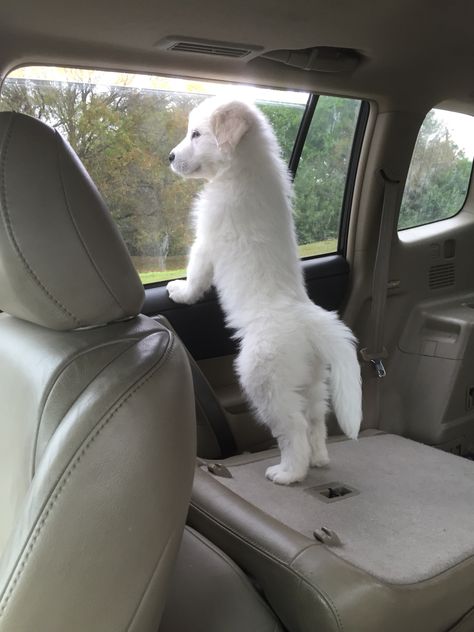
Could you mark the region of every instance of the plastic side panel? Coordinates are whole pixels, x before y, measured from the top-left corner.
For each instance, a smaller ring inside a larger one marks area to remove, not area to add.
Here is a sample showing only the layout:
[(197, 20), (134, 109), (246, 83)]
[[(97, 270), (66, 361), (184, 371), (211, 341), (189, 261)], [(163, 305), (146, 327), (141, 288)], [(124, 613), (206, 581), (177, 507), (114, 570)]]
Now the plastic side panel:
[(451, 450), (451, 443), (458, 451), (465, 452), (474, 438), (474, 322), (473, 295), (463, 293), (420, 302), (411, 313), (401, 334), (398, 348), (391, 354), (388, 371), (392, 382), (382, 383), (382, 397), (389, 413), (382, 416), (380, 428), (386, 431), (400, 434), (429, 444), (442, 445)]

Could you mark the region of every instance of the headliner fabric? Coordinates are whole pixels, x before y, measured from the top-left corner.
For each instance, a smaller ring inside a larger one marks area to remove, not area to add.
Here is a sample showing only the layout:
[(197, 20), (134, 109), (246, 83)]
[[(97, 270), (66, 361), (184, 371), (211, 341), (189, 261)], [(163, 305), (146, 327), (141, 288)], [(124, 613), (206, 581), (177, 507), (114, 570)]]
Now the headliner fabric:
[[(312, 469), (304, 482), (289, 487), (277, 486), (264, 478), (265, 469), (278, 461), (278, 453), (274, 451), (233, 458), (223, 462), (231, 471), (233, 478), (217, 478), (221, 483), (264, 511), (300, 533), (313, 538), (313, 531), (326, 527), (336, 532), (343, 544), (329, 547), (333, 553), (383, 581), (399, 584), (415, 583), (432, 577), (474, 554), (474, 462), (394, 435), (379, 434), (361, 438), (357, 441), (337, 441), (329, 443), (330, 465), (322, 469)], [(360, 493), (329, 503), (322, 502), (307, 490), (316, 486), (336, 481), (355, 489)]]

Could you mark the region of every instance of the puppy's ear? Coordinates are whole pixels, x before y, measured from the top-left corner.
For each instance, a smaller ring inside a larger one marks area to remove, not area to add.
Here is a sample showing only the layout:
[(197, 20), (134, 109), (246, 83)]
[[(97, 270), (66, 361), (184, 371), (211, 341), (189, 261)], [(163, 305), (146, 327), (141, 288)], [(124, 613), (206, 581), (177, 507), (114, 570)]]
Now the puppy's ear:
[(237, 101), (233, 101), (220, 106), (212, 113), (211, 120), (211, 128), (217, 141), (219, 148), (226, 150), (232, 150), (237, 146), (245, 132), (249, 129), (251, 122), (251, 112), (245, 104)]

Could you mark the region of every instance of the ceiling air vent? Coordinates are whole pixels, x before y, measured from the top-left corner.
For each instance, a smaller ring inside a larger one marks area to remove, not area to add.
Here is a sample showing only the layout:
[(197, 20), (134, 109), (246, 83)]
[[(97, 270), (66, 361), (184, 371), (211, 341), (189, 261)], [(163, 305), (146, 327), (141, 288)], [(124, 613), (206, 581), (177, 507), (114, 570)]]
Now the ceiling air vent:
[(447, 264), (432, 265), (429, 270), (429, 289), (435, 289), (453, 286), (455, 282), (455, 270), (454, 263), (445, 263)]
[(257, 46), (207, 40), (202, 40), (177, 36), (171, 36), (157, 42), (157, 47), (166, 51), (173, 52), (211, 56), (230, 59), (247, 61), (260, 54), (263, 49)]

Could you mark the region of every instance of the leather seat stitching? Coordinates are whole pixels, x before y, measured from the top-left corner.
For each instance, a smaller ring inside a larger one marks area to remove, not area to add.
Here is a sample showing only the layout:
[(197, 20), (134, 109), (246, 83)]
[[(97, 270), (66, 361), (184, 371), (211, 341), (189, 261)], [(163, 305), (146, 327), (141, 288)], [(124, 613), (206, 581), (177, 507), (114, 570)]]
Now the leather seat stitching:
[(14, 249), (28, 272), (37, 285), (55, 305), (59, 308), (79, 326), (81, 321), (75, 316), (57, 299), (53, 295), (41, 281), (31, 266), (22, 252), (15, 236), (11, 222), (10, 216), (8, 210), (8, 204), (5, 173), (6, 167), (8, 150), (13, 133), (13, 128), (15, 120), (14, 116), (11, 117), (6, 137), (1, 164), (1, 188), (3, 215), (5, 222), (5, 226), (10, 237)]
[(87, 256), (97, 275), (117, 305), (122, 311), (126, 311), (110, 287), (92, 256), (80, 232), (76, 222), (69, 203), (69, 199), (67, 195), (66, 188), (63, 176), (63, 171), (61, 163), (60, 150), (60, 139), (62, 140), (57, 130), (55, 130), (56, 150), (59, 176), (64, 199), (65, 205), (78, 238)]
[[(128, 351), (141, 338), (131, 338), (124, 340), (118, 340), (96, 345), (87, 349), (83, 349), (68, 359), (66, 363), (60, 367), (51, 382), (49, 390), (43, 402), (38, 417), (39, 421), (37, 425), (33, 447), (32, 456), (33, 454), (31, 476), (33, 477), (35, 473), (37, 465), (37, 461), (38, 443), (40, 432), (42, 428), (44, 411), (49, 401), (49, 399), (54, 389), (66, 370), (75, 362), (82, 357), (92, 352), (104, 347), (126, 343), (130, 343), (127, 347), (121, 350), (117, 355), (112, 357), (108, 363), (103, 366), (98, 373), (91, 377), (91, 381), (95, 380), (114, 362), (122, 355)], [(74, 400), (70, 403), (70, 407), (64, 411), (63, 416), (64, 417), (80, 396), (90, 385), (90, 382), (83, 386), (82, 390), (78, 391)]]
[(271, 552), (259, 543), (257, 543), (253, 540), (227, 524), (221, 520), (217, 519), (202, 508), (191, 502), (191, 506), (199, 513), (208, 518), (216, 524), (225, 529), (235, 537), (248, 544), (258, 552), (256, 553), (261, 553), (277, 563), (309, 588), (309, 590), (317, 595), (325, 601), (335, 620), (337, 627), (340, 632), (344, 632), (344, 628), (338, 612), (329, 596), (321, 589), (313, 585), (303, 576), (272, 552)]
[[(220, 549), (214, 545), (198, 532), (187, 527), (186, 530), (190, 536), (194, 538), (218, 557), (235, 575), (238, 579), (240, 584), (248, 594), (250, 594), (256, 597), (265, 610), (274, 617), (274, 614), (267, 604), (258, 593), (254, 594), (254, 591), (249, 584), (248, 580), (240, 567)], [(277, 625), (277, 630), (281, 629)]]
[(148, 580), (145, 585), (140, 598), (129, 622), (126, 629), (129, 632), (134, 625), (139, 615), (141, 606), (154, 579), (165, 557), (170, 546), (174, 543), (175, 534), (176, 528), (170, 534), (165, 544), (162, 548), (158, 559)]
[(24, 549), (23, 558), (18, 568), (12, 573), (11, 580), (11, 586), (0, 601), (0, 618), (5, 612), (9, 601), (27, 565), (29, 559), (35, 548), (37, 542), (47, 521), (49, 516), (52, 512), (56, 503), (77, 467), (88, 450), (103, 430), (118, 412), (139, 389), (147, 383), (164, 364), (174, 349), (175, 343), (175, 339), (168, 331), (169, 339), (168, 347), (163, 355), (157, 361), (154, 367), (150, 369), (148, 375), (140, 380), (127, 395), (123, 396), (122, 401), (112, 410), (108, 416), (99, 423), (78, 454), (76, 454), (68, 470), (62, 476), (62, 481), (59, 485), (56, 490), (50, 497), (43, 509), (42, 514), (32, 533), (31, 540), (27, 547)]
[(256, 548), (263, 551), (271, 557), (277, 560), (283, 565), (287, 566), (288, 565), (286, 561), (279, 557), (273, 552), (272, 552), (263, 545), (257, 542), (248, 536), (242, 533), (238, 530), (230, 526), (224, 522), (215, 518), (214, 516), (191, 501), (190, 505), (196, 510), (216, 523), (225, 528), (230, 532), (238, 537), (254, 546)]

